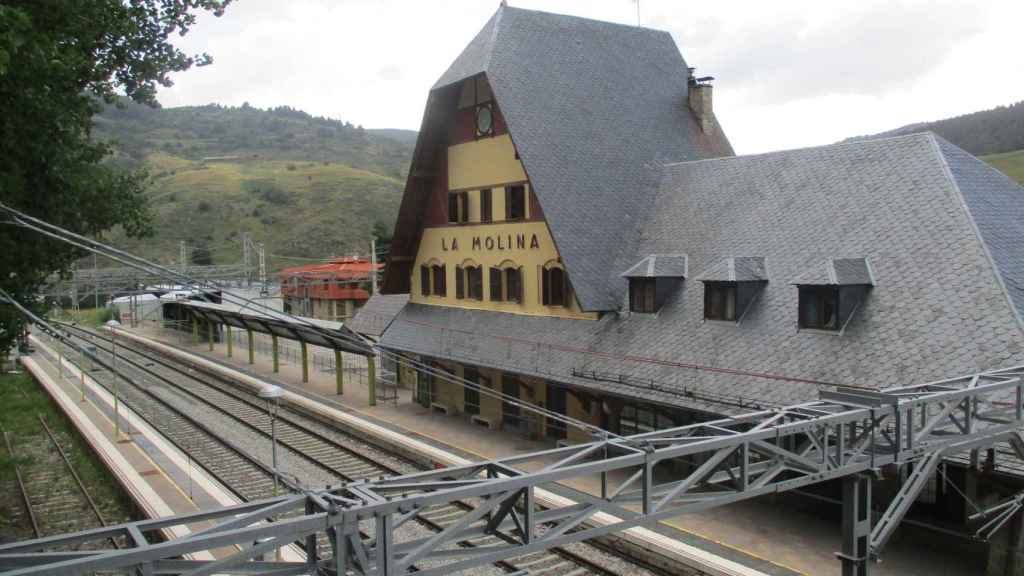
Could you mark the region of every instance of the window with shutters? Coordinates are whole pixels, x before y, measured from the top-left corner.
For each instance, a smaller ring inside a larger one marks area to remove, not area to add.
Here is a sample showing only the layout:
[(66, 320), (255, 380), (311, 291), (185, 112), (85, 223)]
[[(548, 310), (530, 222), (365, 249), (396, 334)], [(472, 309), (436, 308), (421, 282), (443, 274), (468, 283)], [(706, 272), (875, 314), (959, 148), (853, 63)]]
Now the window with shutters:
[(455, 295), (457, 299), (463, 299), (465, 296), (465, 272), (464, 268), (457, 266), (455, 270), (456, 270), (456, 293)]
[(629, 287), (630, 309), (632, 312), (645, 313), (654, 313), (656, 310), (655, 297), (656, 278), (629, 278)]
[(737, 315), (737, 297), (737, 284), (730, 282), (704, 282), (704, 318), (710, 320), (736, 321)]
[(448, 223), (463, 223), (468, 221), (468, 192), (451, 192), (448, 196)]
[(492, 189), (484, 189), (480, 191), (480, 222), (492, 222)]
[(521, 220), (526, 218), (526, 194), (524, 185), (513, 185), (505, 188), (506, 204), (506, 220)]
[(433, 294), (439, 296), (446, 296), (446, 276), (445, 265), (436, 265), (432, 267), (433, 285)]
[(503, 294), (502, 269), (495, 267), (491, 267), (489, 270), (489, 284), (490, 300), (492, 301), (499, 302), (504, 300)]
[(543, 269), (542, 286), (542, 304), (550, 306), (566, 306), (568, 301), (568, 284), (566, 280), (565, 271), (561, 268), (553, 267)]
[(468, 291), (468, 298), (479, 300), (483, 300), (483, 284), (482, 267), (478, 266), (466, 268)]
[(521, 268), (507, 268), (504, 270), (505, 282), (505, 295), (507, 301), (521, 303), (522, 301), (522, 275)]
[(420, 265), (420, 271), (421, 293), (424, 296), (429, 296), (431, 293), (431, 272), (429, 267), (425, 265)]

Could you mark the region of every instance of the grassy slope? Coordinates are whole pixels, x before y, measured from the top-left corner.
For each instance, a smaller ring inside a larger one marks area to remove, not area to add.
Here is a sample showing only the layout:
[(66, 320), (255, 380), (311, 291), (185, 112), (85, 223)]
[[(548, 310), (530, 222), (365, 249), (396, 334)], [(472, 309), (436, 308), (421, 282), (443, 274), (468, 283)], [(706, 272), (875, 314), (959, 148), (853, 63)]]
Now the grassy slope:
[(981, 157), (988, 163), (1024, 185), (1024, 150), (1018, 150), (1016, 151), (992, 155)]
[[(138, 254), (165, 262), (177, 261), (179, 240), (185, 240), (192, 246), (206, 244), (217, 264), (241, 262), (241, 234), (248, 231), (255, 240), (264, 242), (269, 253), (303, 257), (319, 257), (369, 251), (370, 230), (376, 222), (393, 226), (413, 146), (407, 131), (372, 131), (338, 121), (314, 117), (291, 109), (266, 110), (209, 106), (155, 110), (130, 104), (122, 109), (110, 108), (95, 118), (96, 137), (114, 142), (118, 150), (115, 162), (130, 167), (147, 167), (155, 179), (148, 195), (155, 220), (155, 238), (139, 241), (127, 240), (115, 231), (110, 240)], [(272, 260), (271, 269), (285, 263)]]
[(244, 160), (240, 161), (192, 161), (160, 153), (149, 155), (147, 163), (156, 176), (150, 199), (155, 218), (156, 238), (144, 241), (123, 240), (122, 244), (129, 249), (167, 260), (176, 258), (178, 240), (186, 240), (191, 245), (207, 243), (216, 264), (241, 261), (241, 234), (248, 231), (257, 240), (265, 243), (270, 253), (312, 257), (343, 253), (356, 249), (366, 252), (371, 228), (376, 220), (391, 225), (398, 207), (403, 182), (394, 178), (327, 161)]

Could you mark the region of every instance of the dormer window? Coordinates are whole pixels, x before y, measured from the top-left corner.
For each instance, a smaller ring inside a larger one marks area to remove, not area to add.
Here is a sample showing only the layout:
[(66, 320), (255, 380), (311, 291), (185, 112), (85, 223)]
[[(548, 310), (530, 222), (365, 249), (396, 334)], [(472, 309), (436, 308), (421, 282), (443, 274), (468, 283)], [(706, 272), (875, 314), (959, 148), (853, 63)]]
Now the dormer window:
[(656, 288), (656, 278), (629, 278), (629, 287), (630, 311), (640, 313), (653, 313), (657, 311), (655, 302)]
[(657, 313), (664, 304), (681, 286), (687, 272), (687, 257), (683, 255), (648, 255), (621, 275), (628, 279), (629, 297), (629, 311), (636, 313)]
[(762, 289), (768, 280), (763, 257), (730, 257), (719, 261), (696, 278), (704, 284), (704, 320), (739, 322)]
[(705, 294), (704, 303), (704, 317), (709, 320), (736, 321), (736, 295), (737, 287), (735, 283), (721, 282), (705, 282), (704, 287)]
[(811, 267), (790, 282), (798, 287), (798, 326), (802, 329), (833, 331), (842, 331), (864, 299), (874, 283), (873, 274), (866, 258), (844, 258), (842, 259), (828, 259)]
[(826, 330), (838, 330), (839, 288), (827, 286), (800, 286), (799, 291), (799, 327), (804, 328)]

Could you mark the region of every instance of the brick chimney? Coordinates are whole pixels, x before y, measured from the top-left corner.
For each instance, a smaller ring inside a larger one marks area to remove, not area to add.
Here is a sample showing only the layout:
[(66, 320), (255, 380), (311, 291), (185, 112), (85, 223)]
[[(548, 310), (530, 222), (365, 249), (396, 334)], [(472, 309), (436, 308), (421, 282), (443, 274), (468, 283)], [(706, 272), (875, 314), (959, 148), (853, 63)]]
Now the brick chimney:
[(710, 82), (714, 79), (710, 76), (698, 78), (693, 75), (695, 68), (689, 68), (690, 73), (688, 81), (688, 105), (691, 112), (700, 124), (702, 132), (709, 135), (714, 129), (714, 115), (712, 103), (712, 86)]

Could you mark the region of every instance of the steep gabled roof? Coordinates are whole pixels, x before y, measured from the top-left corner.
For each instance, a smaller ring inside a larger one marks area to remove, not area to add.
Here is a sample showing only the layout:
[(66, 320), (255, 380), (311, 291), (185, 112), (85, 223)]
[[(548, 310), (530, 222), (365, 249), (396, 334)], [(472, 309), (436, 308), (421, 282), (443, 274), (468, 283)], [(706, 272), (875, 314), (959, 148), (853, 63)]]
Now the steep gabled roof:
[[(1024, 334), (1017, 316), (1024, 278), (1024, 243), (1012, 240), (1024, 237), (1024, 190), (964, 152), (928, 133), (779, 152), (665, 165), (662, 183), (631, 260), (658, 253), (686, 253), (694, 277), (719, 276), (722, 260), (742, 254), (760, 254), (772, 275), (738, 325), (703, 321), (703, 285), (685, 281), (656, 315), (605, 314), (596, 322), (418, 305), (406, 306), (384, 336), (384, 346), (532, 375), (606, 393), (630, 395), (697, 409), (724, 412), (816, 399), (820, 383), (878, 387), (937, 380), (954, 375), (1024, 363)], [(798, 288), (788, 282), (805, 271), (820, 268), (824, 275), (875, 283), (840, 335), (806, 332), (797, 329)], [(826, 271), (824, 262), (838, 255), (859, 255), (871, 264), (855, 268)]]
[[(617, 310), (623, 293), (618, 258), (631, 247), (656, 191), (662, 163), (733, 154), (731, 147), (717, 123), (711, 134), (704, 134), (688, 108), (688, 68), (668, 32), (502, 6), (432, 88), (432, 99), (438, 103), (456, 83), (477, 75), (485, 75), (503, 115), (583, 310)], [(414, 256), (415, 235), (397, 232), (391, 249), (402, 257)], [(415, 225), (416, 204), (404, 199), (397, 228)], [(416, 151), (427, 150), (426, 141), (441, 136), (423, 132)], [(398, 282), (386, 281), (385, 290), (394, 292)], [(407, 196), (419, 163), (415, 158)]]

